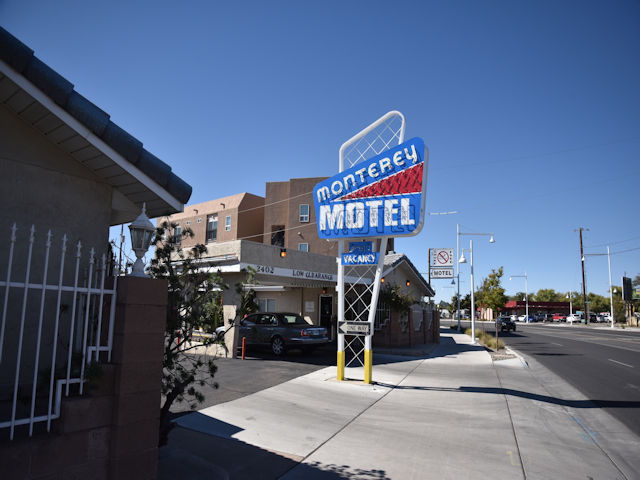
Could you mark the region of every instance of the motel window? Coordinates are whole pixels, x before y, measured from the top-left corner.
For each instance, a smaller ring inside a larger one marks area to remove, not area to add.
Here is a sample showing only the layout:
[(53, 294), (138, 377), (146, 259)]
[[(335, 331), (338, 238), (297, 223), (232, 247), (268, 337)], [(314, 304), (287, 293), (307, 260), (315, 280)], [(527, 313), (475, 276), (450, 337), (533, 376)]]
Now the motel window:
[(309, 222), (309, 204), (300, 204), (299, 207), (299, 220), (301, 223), (305, 223)]
[(299, 251), (305, 252), (309, 252), (309, 244), (307, 243), (299, 243), (298, 246)]
[(171, 237), (170, 242), (176, 244), (181, 244), (181, 226), (176, 226)]
[(225, 217), (225, 231), (230, 231), (231, 229), (231, 216), (229, 215)]
[(198, 224), (202, 223), (202, 218), (198, 218), (197, 221)]
[(186, 224), (188, 227), (191, 223), (191, 221), (189, 220), (188, 221), (187, 219)]
[(271, 245), (282, 247), (286, 246), (285, 245), (285, 225), (272, 225)]
[(258, 300), (259, 306), (259, 310), (262, 312), (273, 312), (276, 310), (275, 307), (275, 299), (266, 299), (268, 298), (262, 299), (262, 298)]
[(217, 215), (211, 215), (207, 217), (206, 242), (217, 242), (217, 237), (218, 219)]

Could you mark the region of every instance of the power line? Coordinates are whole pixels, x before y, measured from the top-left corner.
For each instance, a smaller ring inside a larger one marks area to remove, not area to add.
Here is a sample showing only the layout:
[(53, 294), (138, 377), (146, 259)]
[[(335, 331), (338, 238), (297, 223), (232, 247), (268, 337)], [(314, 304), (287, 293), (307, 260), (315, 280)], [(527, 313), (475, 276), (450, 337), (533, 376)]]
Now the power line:
[(461, 164), (450, 164), (446, 166), (438, 167), (431, 170), (439, 170), (454, 169), (477, 166), (483, 166), (495, 164), (508, 163), (524, 160), (528, 160), (543, 157), (573, 152), (595, 148), (623, 143), (638, 141), (640, 138), (636, 137), (631, 137), (629, 138), (622, 139), (606, 142), (582, 146), (568, 148), (560, 150), (545, 152), (539, 154), (523, 155), (505, 159), (499, 160)]
[(610, 242), (601, 244), (585, 246), (585, 248), (594, 248), (603, 246), (614, 245), (622, 243), (626, 243), (626, 242), (640, 238), (640, 236), (636, 236), (631, 238), (614, 242)]

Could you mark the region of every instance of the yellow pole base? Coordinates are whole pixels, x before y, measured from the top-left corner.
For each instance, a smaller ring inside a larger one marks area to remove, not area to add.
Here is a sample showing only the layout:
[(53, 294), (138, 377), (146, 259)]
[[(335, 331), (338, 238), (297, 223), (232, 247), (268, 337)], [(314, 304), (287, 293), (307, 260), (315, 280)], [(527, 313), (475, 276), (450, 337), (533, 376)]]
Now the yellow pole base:
[(339, 381), (343, 381), (345, 377), (344, 378), (345, 368), (345, 352), (343, 351), (338, 351), (337, 354), (337, 380)]
[(364, 383), (368, 384), (372, 384), (372, 350), (368, 350), (364, 349)]

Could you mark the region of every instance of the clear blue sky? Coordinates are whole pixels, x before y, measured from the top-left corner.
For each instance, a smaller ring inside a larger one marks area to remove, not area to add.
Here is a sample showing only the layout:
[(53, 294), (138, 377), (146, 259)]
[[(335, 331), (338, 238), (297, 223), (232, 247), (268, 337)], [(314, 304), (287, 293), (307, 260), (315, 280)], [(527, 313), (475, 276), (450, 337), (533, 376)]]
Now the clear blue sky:
[[(111, 115), (112, 120), (141, 140), (147, 149), (172, 166), (174, 172), (193, 186), (192, 203), (245, 191), (264, 196), (265, 182), (336, 174), (338, 149), (345, 140), (389, 110), (399, 109), (407, 119), (407, 137), (422, 136), (430, 151), (427, 209), (432, 212), (459, 211), (456, 215), (428, 217), (421, 235), (396, 241), (396, 251), (407, 253), (419, 270), (426, 271), (428, 247), (456, 247), (456, 222), (466, 231), (495, 232), (496, 244), (474, 237), (476, 284), (492, 269), (504, 265), (507, 294), (524, 290), (524, 279), (508, 280), (508, 275), (529, 273), (529, 291), (545, 288), (580, 290), (579, 225), (589, 228), (584, 241), (588, 252), (621, 251), (640, 247), (640, 228), (637, 217), (640, 137), (640, 2), (634, 0), (387, 2), (343, 1), (301, 2), (115, 1), (111, 2), (0, 0), (0, 24), (36, 51), (36, 55), (72, 82), (78, 91)], [(591, 292), (608, 293), (607, 257), (587, 257), (587, 284)], [(620, 284), (620, 276), (640, 274), (640, 249), (612, 255), (614, 284)], [(439, 300), (454, 294), (447, 280), (433, 281)], [(461, 294), (469, 291), (468, 264), (462, 270)]]

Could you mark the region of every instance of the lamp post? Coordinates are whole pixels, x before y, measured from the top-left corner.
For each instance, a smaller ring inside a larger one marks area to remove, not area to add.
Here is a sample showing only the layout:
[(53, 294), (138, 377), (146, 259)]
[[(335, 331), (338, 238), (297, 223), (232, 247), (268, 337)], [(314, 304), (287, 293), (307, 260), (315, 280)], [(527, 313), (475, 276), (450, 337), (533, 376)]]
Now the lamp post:
[(466, 251), (470, 252), (470, 271), (471, 293), (471, 319), (472, 339), (472, 343), (476, 345), (475, 322), (475, 308), (474, 285), (473, 255), (473, 244), (471, 239), (470, 242), (470, 249), (462, 249), (460, 257), (458, 261), (459, 264), (466, 263), (466, 259), (464, 256), (464, 252)]
[[(457, 234), (456, 255), (460, 254), (460, 260), (464, 260), (464, 253), (460, 251), (460, 236), (466, 235), (467, 236), (490, 236), (489, 243), (495, 243), (494, 237), (493, 233), (482, 233), (460, 232), (460, 224), (457, 224)], [(457, 270), (458, 289), (457, 292), (457, 306), (458, 328), (460, 332), (460, 263), (465, 263), (465, 261), (458, 261), (456, 266)], [(474, 287), (473, 280), (471, 284), (472, 307), (473, 307)], [(473, 323), (474, 313), (472, 309), (472, 325)], [(475, 344), (475, 329), (473, 333), (474, 342)], [(471, 267), (472, 270), (472, 264)], [(473, 272), (472, 275), (473, 278)]]
[[(610, 304), (611, 328), (614, 328), (613, 305), (613, 292), (611, 271), (610, 246), (607, 246), (607, 253), (590, 253), (592, 254), (583, 253), (582, 258), (582, 264), (584, 265), (586, 256), (602, 256), (606, 255), (608, 259), (608, 268), (609, 282)], [(588, 316), (589, 312), (586, 310), (587, 320), (586, 318), (587, 325), (589, 320)]]
[(528, 306), (528, 277), (526, 272), (525, 271), (524, 275), (512, 275), (510, 276), (510, 280), (512, 280), (512, 278), (525, 278), (525, 308), (526, 306), (525, 315), (525, 323), (529, 323)]
[(571, 318), (573, 316), (572, 309), (572, 293), (570, 290), (569, 292), (566, 296), (570, 301), (570, 314)]
[(145, 277), (143, 258), (150, 246), (155, 229), (146, 214), (146, 203), (143, 203), (142, 212), (129, 226), (132, 245), (132, 248), (136, 256), (136, 260), (132, 268), (131, 276)]

